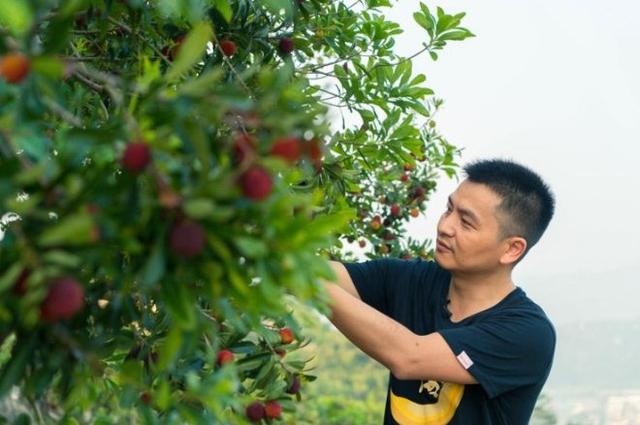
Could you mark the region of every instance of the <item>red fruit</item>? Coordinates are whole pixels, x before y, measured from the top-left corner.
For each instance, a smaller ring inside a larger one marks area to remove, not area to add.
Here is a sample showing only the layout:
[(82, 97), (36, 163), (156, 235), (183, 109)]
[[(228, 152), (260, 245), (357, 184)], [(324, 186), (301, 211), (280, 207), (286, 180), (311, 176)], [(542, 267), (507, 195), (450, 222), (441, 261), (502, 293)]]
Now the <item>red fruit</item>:
[(74, 316), (77, 312), (83, 308), (84, 304), (84, 289), (77, 281), (69, 277), (63, 277), (53, 282), (49, 287), (48, 292), (46, 297), (41, 305), (41, 318), (46, 321), (53, 322), (69, 319)]
[(358, 242), (360, 247), (363, 248), (366, 246), (366, 241), (364, 240), (359, 240), (359, 242)]
[(320, 161), (322, 157), (323, 152), (321, 146), (320, 141), (316, 139), (312, 139), (311, 141), (305, 144), (305, 153), (314, 161)]
[(293, 333), (291, 329), (289, 328), (283, 328), (279, 330), (282, 345), (283, 344), (290, 344), (294, 339)]
[(271, 401), (267, 401), (265, 405), (265, 414), (267, 418), (271, 419), (275, 419), (280, 417), (281, 416), (282, 408), (278, 401), (273, 400)]
[(271, 148), (270, 154), (278, 156), (290, 162), (294, 162), (299, 159), (301, 152), (301, 144), (299, 139), (294, 137), (290, 137), (286, 138), (280, 138), (275, 141)]
[(283, 349), (275, 349), (274, 351), (277, 353), (280, 358), (284, 358), (287, 353), (287, 351)]
[(298, 377), (294, 375), (293, 380), (291, 386), (285, 391), (290, 394), (295, 394), (299, 392), (300, 388), (300, 381)]
[(392, 204), (391, 209), (390, 207), (391, 214), (395, 217), (399, 217), (401, 214), (401, 207), (397, 204)]
[(395, 235), (390, 231), (388, 230), (384, 232), (383, 237), (384, 240), (391, 240), (395, 239)]
[(142, 172), (147, 167), (151, 161), (151, 151), (149, 145), (143, 142), (132, 142), (127, 145), (123, 154), (121, 161), (123, 167), (128, 171), (135, 174)]
[(372, 220), (370, 223), (370, 227), (374, 230), (378, 230), (381, 226), (381, 217), (378, 215), (376, 215)]
[(250, 405), (246, 407), (245, 413), (248, 419), (252, 422), (256, 423), (260, 421), (264, 418), (265, 414), (265, 407), (262, 403), (258, 401), (253, 401)]
[(228, 57), (232, 56), (236, 53), (237, 49), (235, 42), (228, 40), (224, 40), (220, 41), (219, 45), (224, 55)]
[(223, 349), (218, 353), (217, 358), (216, 364), (219, 366), (222, 366), (227, 363), (233, 362), (235, 357), (234, 356), (233, 352), (227, 349)]
[(279, 44), (279, 49), (282, 54), (287, 55), (291, 53), (295, 48), (295, 44), (293, 40), (292, 39), (287, 37), (284, 37), (280, 39)]
[(189, 258), (197, 255), (201, 253), (205, 246), (205, 230), (198, 223), (190, 221), (183, 221), (174, 225), (170, 233), (170, 246), (174, 253), (185, 258)]
[(259, 201), (268, 197), (272, 190), (273, 186), (271, 177), (267, 170), (259, 166), (254, 166), (243, 173), (240, 179), (240, 183), (244, 196), (252, 200)]
[(0, 59), (0, 74), (9, 84), (17, 84), (24, 80), (30, 71), (30, 61), (26, 56), (18, 52), (13, 53), (8, 53)]
[(407, 182), (409, 178), (409, 175), (407, 173), (403, 173), (400, 178), (401, 181), (403, 182)]
[(255, 138), (245, 133), (238, 133), (234, 139), (234, 144), (233, 148), (234, 156), (236, 163), (240, 163), (250, 156), (255, 152), (256, 144), (257, 144)]
[(23, 269), (17, 279), (14, 285), (12, 290), (15, 295), (22, 296), (26, 294), (27, 290), (27, 282), (31, 274), (31, 271), (27, 269)]
[(424, 196), (425, 194), (425, 189), (422, 187), (417, 187), (414, 191), (414, 198), (418, 198)]
[(414, 208), (412, 209), (411, 209), (410, 213), (413, 218), (414, 216), (414, 218), (419, 216), (419, 210), (418, 208)]
[(181, 35), (176, 37), (173, 41), (174, 41), (174, 45), (170, 47), (166, 46), (168, 47), (163, 48), (162, 53), (171, 61), (172, 61), (176, 58), (178, 54), (182, 44), (184, 41), (186, 36), (185, 35)]
[(148, 392), (144, 391), (146, 392), (141, 393), (139, 397), (142, 402), (147, 405), (149, 405), (151, 402), (151, 396)]

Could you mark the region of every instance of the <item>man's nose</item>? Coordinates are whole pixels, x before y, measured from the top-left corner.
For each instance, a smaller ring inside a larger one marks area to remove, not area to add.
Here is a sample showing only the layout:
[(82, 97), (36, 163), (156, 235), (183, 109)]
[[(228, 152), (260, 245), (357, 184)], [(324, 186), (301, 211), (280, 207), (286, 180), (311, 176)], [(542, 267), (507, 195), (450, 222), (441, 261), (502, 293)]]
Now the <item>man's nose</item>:
[(454, 232), (454, 229), (452, 225), (452, 221), (449, 219), (452, 218), (445, 213), (443, 213), (440, 218), (438, 222), (437, 229), (438, 234), (443, 234), (448, 236), (452, 236)]

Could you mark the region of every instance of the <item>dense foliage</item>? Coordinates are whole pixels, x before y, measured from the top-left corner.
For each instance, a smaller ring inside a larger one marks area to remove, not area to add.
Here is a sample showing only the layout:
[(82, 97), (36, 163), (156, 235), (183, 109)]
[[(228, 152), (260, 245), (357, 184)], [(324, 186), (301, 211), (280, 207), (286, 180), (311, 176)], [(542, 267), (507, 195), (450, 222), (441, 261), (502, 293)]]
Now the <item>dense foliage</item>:
[[(313, 377), (304, 359), (292, 354), (310, 341), (291, 313), (293, 302), (327, 313), (326, 296), (318, 279), (332, 277), (325, 258), (340, 256), (343, 241), (358, 241), (369, 255), (429, 256), (429, 242), (405, 238), (404, 223), (422, 212), (440, 174), (455, 175), (457, 150), (438, 133), (433, 117), (442, 103), (425, 84), (425, 75), (413, 73), (411, 60), (394, 54), (394, 38), (402, 29), (385, 18), (384, 9), (393, 5), (386, 0), (344, 2), (323, 0), (1, 0), (0, 5), (0, 339), (0, 398), (17, 386), (36, 420), (47, 422), (247, 423), (275, 419), (293, 412)], [(447, 42), (473, 36), (459, 25), (464, 14), (450, 15), (438, 8), (434, 14), (424, 3), (414, 16), (424, 31), (424, 41), (416, 53), (434, 59)]]

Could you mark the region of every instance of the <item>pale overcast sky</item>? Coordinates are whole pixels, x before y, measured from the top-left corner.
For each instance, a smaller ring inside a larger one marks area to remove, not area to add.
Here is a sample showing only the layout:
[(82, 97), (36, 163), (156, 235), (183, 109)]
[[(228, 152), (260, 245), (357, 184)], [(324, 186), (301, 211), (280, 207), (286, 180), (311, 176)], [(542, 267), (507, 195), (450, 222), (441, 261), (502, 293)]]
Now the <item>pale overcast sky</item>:
[[(514, 280), (559, 323), (616, 318), (640, 317), (638, 276), (640, 272), (640, 165), (640, 40), (640, 28), (635, 21), (640, 14), (640, 2), (618, 1), (605, 2), (560, 0), (541, 2), (450, 0), (426, 3), (434, 9), (439, 4), (447, 13), (468, 12), (462, 23), (478, 37), (448, 45), (435, 63), (423, 55), (414, 60), (414, 70), (426, 74), (428, 84), (446, 103), (437, 120), (440, 130), (453, 145), (464, 148), (461, 165), (476, 158), (494, 157), (511, 158), (533, 168), (550, 184), (557, 197), (556, 214), (544, 236), (515, 271)], [(404, 27), (405, 33), (398, 37), (397, 50), (407, 56), (419, 50), (427, 35), (413, 20), (412, 13), (420, 8), (417, 0), (401, 0), (387, 16)], [(434, 237), (437, 218), (457, 183), (443, 179), (430, 204), (433, 213), (410, 227), (412, 235)]]

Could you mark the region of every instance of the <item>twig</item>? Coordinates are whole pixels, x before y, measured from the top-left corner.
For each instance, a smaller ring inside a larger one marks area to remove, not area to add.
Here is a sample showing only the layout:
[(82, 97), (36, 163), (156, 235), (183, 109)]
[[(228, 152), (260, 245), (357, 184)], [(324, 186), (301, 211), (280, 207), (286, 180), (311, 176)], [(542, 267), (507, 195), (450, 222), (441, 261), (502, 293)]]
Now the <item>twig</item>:
[(129, 26), (122, 22), (110, 16), (106, 19), (118, 26), (128, 33), (135, 35), (147, 44), (155, 53), (159, 55), (166, 64), (170, 65), (171, 61), (156, 47), (146, 38), (141, 34), (133, 31)]
[(43, 102), (57, 115), (65, 121), (75, 127), (83, 127), (81, 119), (77, 117), (69, 111), (48, 97), (44, 97)]

